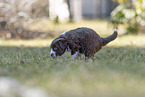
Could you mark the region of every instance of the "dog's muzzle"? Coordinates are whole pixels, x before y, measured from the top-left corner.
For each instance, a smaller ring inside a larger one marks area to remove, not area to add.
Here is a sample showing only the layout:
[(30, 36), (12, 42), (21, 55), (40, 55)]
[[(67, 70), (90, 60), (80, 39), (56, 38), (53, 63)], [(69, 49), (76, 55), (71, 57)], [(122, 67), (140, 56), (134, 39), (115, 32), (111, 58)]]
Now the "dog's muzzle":
[(51, 55), (50, 53), (51, 57), (55, 57), (55, 56), (52, 52)]
[(56, 57), (56, 52), (51, 49), (50, 56), (52, 57)]

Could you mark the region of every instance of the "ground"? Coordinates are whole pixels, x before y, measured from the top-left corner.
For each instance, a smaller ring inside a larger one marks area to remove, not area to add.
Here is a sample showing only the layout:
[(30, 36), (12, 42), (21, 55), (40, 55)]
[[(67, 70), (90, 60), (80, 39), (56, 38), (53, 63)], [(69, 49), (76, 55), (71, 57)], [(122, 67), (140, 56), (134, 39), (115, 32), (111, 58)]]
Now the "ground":
[[(102, 49), (97, 53), (95, 55), (94, 59), (84, 60), (83, 58), (78, 60), (71, 60), (69, 52), (63, 56), (55, 59), (51, 58), (49, 54), (50, 52), (49, 43), (51, 42), (52, 38), (47, 39), (43, 40), (42, 39), (28, 40), (1, 40), (0, 53), (0, 76), (16, 78), (15, 79), (19, 80), (23, 84), (27, 86), (36, 87), (40, 87), (46, 91), (50, 95), (53, 97), (145, 97), (145, 67), (145, 41), (144, 43), (145, 35), (130, 35), (122, 36), (120, 35), (117, 39), (110, 43)], [(102, 36), (108, 36), (107, 30), (103, 34), (104, 28), (102, 31), (100, 30)], [(103, 23), (107, 24), (104, 20)], [(113, 33), (112, 31), (108, 34)]]

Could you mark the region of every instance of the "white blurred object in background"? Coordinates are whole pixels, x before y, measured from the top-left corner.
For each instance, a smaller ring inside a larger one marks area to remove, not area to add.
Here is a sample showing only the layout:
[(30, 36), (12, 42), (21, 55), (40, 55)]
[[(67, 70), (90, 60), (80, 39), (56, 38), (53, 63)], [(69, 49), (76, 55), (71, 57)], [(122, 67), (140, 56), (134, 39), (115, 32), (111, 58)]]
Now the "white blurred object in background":
[(49, 97), (42, 89), (38, 88), (27, 87), (23, 85), (18, 81), (15, 79), (7, 77), (0, 77), (0, 97)]
[(58, 17), (60, 23), (61, 22), (68, 22), (69, 20), (69, 14), (70, 16), (68, 6), (66, 2), (64, 1), (66, 0), (49, 0), (49, 15), (51, 20), (57, 19), (55, 18)]

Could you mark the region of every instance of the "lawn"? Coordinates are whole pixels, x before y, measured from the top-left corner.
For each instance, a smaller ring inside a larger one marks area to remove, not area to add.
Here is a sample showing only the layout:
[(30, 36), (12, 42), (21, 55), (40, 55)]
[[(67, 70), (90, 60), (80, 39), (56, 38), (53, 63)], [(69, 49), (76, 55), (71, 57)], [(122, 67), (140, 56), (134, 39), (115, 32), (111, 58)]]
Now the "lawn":
[[(61, 57), (55, 59), (51, 58), (49, 54), (50, 50), (49, 45), (52, 39), (48, 39), (22, 40), (1, 40), (0, 53), (0, 76), (16, 78), (15, 79), (19, 80), (23, 84), (27, 86), (35, 87), (39, 87), (43, 89), (47, 92), (50, 97), (145, 97), (145, 35), (128, 35), (126, 36), (120, 36), (114, 41), (109, 44), (97, 53), (95, 55), (94, 59), (90, 59), (86, 61), (83, 58), (78, 60), (71, 60), (70, 53), (67, 53)], [(101, 35), (105, 36), (109, 33), (103, 33)], [(102, 32), (105, 30), (103, 28)], [(103, 21), (104, 23), (107, 24), (107, 23)], [(108, 32), (111, 33), (113, 32)]]

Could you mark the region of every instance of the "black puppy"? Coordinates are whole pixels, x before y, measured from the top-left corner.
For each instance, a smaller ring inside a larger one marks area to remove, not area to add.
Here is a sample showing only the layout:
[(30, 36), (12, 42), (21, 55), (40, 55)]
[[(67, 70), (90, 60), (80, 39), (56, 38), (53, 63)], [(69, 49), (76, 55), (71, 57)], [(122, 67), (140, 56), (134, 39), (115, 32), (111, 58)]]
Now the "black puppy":
[(95, 56), (93, 55), (103, 47), (101, 46), (104, 46), (111, 41), (115, 39), (116, 39), (116, 38), (118, 34), (116, 30), (117, 29), (115, 29), (113, 34), (105, 38), (101, 38), (95, 31), (89, 28), (76, 28), (78, 29), (71, 30), (67, 32), (62, 33), (59, 37), (53, 40), (50, 45), (51, 50), (50, 54), (53, 58), (54, 57), (60, 56), (64, 54), (66, 50), (70, 49), (71, 53), (71, 58), (73, 59), (79, 55), (80, 54), (84, 54), (86, 58), (87, 57), (89, 58)]

